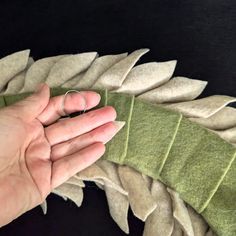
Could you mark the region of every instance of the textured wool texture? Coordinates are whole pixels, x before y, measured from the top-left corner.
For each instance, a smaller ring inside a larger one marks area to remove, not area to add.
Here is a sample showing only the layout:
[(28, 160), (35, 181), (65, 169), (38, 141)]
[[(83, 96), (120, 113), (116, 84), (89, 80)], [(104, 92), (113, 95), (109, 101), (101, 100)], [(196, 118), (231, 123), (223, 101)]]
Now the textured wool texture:
[[(232, 235), (236, 221), (235, 216), (234, 200), (236, 186), (235, 185), (235, 165), (230, 166), (234, 159), (235, 153), (235, 148), (215, 134), (188, 120), (183, 117), (180, 119), (180, 114), (176, 112), (154, 105), (147, 104), (139, 99), (134, 99), (134, 103), (130, 123), (129, 138), (132, 138), (131, 130), (135, 130), (137, 127), (130, 124), (137, 118), (136, 123), (140, 124), (138, 121), (139, 116), (133, 116), (135, 108), (137, 108), (137, 114), (145, 114), (145, 107), (148, 107), (148, 114), (156, 111), (156, 117), (157, 119), (163, 111), (169, 112), (167, 116), (163, 115), (159, 122), (155, 124), (148, 130), (159, 134), (152, 139), (161, 140), (163, 133), (158, 133), (158, 126), (163, 125), (161, 120), (166, 120), (173, 114), (176, 119), (168, 120), (167, 124), (174, 123), (176, 128), (177, 132), (171, 131), (172, 135), (172, 145), (169, 144), (170, 150), (165, 150), (169, 153), (163, 164), (163, 159), (157, 158), (152, 160), (154, 164), (159, 163), (163, 168), (160, 176), (162, 181), (177, 191), (181, 197), (199, 212), (203, 211), (203, 215), (212, 226), (215, 229), (222, 235)], [(11, 96), (3, 96), (7, 106), (29, 95), (30, 93)], [(141, 172), (145, 172), (146, 159), (136, 158), (133, 162), (139, 161), (138, 167)], [(57, 88), (53, 88), (51, 94), (57, 95), (65, 93), (65, 89)], [(152, 124), (156, 120), (150, 116), (151, 120), (141, 126), (139, 125), (137, 130), (143, 129), (148, 124)], [(109, 97), (109, 92), (101, 91), (104, 97)], [(138, 113), (138, 108), (141, 103), (142, 108)], [(148, 175), (153, 177), (153, 169)], [(233, 223), (231, 227), (227, 225), (229, 221)], [(114, 140), (121, 142), (115, 135)], [(229, 233), (227, 234), (224, 233), (228, 227)], [(176, 222), (174, 228), (180, 227)], [(139, 140), (145, 136), (140, 135)], [(168, 137), (165, 143), (170, 141)], [(145, 144), (141, 147), (145, 150)], [(145, 119), (150, 119), (147, 115)], [(80, 205), (79, 198), (77, 204)], [(120, 108), (114, 107), (119, 111)], [(227, 201), (224, 199), (227, 195)], [(179, 231), (176, 229), (175, 234)], [(135, 106), (137, 100), (138, 105)], [(173, 132), (176, 135), (173, 137)], [(123, 96), (121, 93), (119, 96)], [(144, 171), (142, 169), (144, 166)]]

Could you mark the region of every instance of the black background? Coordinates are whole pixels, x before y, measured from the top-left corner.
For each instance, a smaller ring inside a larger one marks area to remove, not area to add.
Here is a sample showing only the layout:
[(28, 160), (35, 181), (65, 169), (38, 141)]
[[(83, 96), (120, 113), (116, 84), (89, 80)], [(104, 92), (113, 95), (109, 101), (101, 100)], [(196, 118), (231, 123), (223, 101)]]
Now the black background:
[[(236, 0), (156, 0), (137, 1), (119, 0), (101, 0), (73, 1), (69, 0), (41, 1), (22, 1), (0, 1), (0, 58), (17, 51), (29, 48), (34, 59), (67, 53), (79, 53), (89, 51), (96, 51), (101, 55), (128, 52), (141, 48), (150, 48), (150, 52), (144, 55), (137, 64), (152, 61), (164, 61), (178, 59), (177, 65), (174, 75), (183, 76), (195, 79), (208, 80), (208, 85), (201, 97), (216, 94), (222, 94), (236, 96)], [(40, 235), (49, 236), (59, 235), (78, 236), (97, 235), (102, 236), (109, 235), (120, 236), (125, 235), (111, 219), (103, 191), (90, 184), (85, 190), (85, 197), (82, 207), (78, 208), (71, 202), (66, 202), (59, 197), (52, 195), (48, 196), (48, 214), (44, 217), (39, 206), (33, 209), (6, 226), (0, 229), (0, 235)], [(143, 224), (129, 212), (130, 234), (136, 236), (142, 235)]]

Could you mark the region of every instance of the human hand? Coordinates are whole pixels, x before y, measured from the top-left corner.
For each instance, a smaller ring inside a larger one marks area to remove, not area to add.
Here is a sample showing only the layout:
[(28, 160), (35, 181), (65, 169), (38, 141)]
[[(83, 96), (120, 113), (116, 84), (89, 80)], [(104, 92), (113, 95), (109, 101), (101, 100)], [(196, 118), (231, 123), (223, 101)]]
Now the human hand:
[[(5, 107), (0, 110), (0, 200), (1, 207), (0, 216), (0, 226), (7, 224), (20, 215), (43, 202), (52, 189), (60, 185), (75, 174), (93, 163), (103, 155), (105, 151), (105, 144), (118, 132), (118, 128), (114, 121), (116, 118), (116, 112), (114, 108), (109, 106), (94, 110), (72, 118), (60, 120), (58, 119), (65, 114), (61, 109), (64, 97), (63, 95), (50, 98), (50, 91), (47, 84), (43, 84), (42, 88), (30, 96), (10, 106)], [(91, 91), (85, 91), (78, 93), (69, 93), (66, 97), (64, 105), (64, 110), (69, 114), (77, 111), (84, 110), (83, 97), (86, 101), (86, 110), (90, 109), (98, 104), (100, 100), (100, 95)]]

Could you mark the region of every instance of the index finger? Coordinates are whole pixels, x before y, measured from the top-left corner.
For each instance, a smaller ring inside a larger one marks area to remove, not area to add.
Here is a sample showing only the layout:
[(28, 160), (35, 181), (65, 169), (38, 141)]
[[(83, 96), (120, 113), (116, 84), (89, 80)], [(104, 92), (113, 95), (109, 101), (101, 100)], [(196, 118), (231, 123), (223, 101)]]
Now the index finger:
[[(53, 123), (58, 120), (61, 116), (65, 116), (65, 112), (68, 114), (74, 113), (74, 112), (86, 110), (90, 109), (94, 107), (99, 103), (101, 98), (99, 94), (93, 91), (82, 91), (78, 93), (68, 93), (65, 97), (65, 95), (56, 96), (51, 98), (48, 104), (41, 114), (36, 118), (44, 125), (49, 125)], [(64, 107), (63, 105), (64, 102)]]

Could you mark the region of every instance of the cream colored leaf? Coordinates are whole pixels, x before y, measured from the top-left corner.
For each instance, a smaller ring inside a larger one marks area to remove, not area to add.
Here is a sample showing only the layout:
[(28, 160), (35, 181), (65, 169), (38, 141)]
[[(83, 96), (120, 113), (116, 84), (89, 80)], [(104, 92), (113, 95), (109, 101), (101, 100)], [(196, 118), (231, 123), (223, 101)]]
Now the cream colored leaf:
[(63, 58), (53, 65), (46, 80), (47, 84), (51, 87), (55, 87), (59, 86), (76, 75), (82, 72), (88, 68), (96, 57), (97, 56), (97, 52), (88, 52), (86, 53), (82, 53), (74, 55), (71, 55)]
[(109, 90), (115, 89), (120, 87), (125, 79), (127, 75), (132, 68), (135, 64), (140, 58), (143, 55), (149, 51), (149, 49), (139, 49), (130, 54), (126, 57), (115, 64), (101, 75), (97, 80), (92, 87), (92, 88), (97, 89), (102, 89), (106, 88)]
[(178, 102), (187, 101), (192, 100), (199, 96), (207, 85), (207, 81), (195, 80), (184, 77), (175, 77), (163, 85), (161, 86), (146, 92), (138, 96), (140, 98), (145, 100), (149, 102), (156, 103)]
[(44, 215), (48, 214), (47, 213), (47, 202), (45, 199), (41, 205), (40, 203), (40, 206), (42, 210)]
[(79, 81), (81, 80), (86, 72), (85, 70), (84, 72), (82, 72), (79, 74), (74, 76), (74, 77), (67, 81), (62, 85), (61, 86), (61, 87), (66, 88), (75, 88), (75, 86), (78, 82)]
[(137, 66), (133, 68), (127, 76), (122, 86), (117, 89), (112, 91), (113, 92), (119, 92), (137, 95), (145, 92), (149, 90), (157, 87), (161, 85), (169, 80), (173, 74), (176, 64), (177, 60), (171, 60), (173, 61), (161, 62), (155, 62), (145, 63)]
[(5, 57), (1, 59), (0, 60), (0, 93), (2, 90), (13, 77), (25, 69), (27, 65), (29, 57), (30, 50), (26, 50), (22, 51), (16, 52)]

